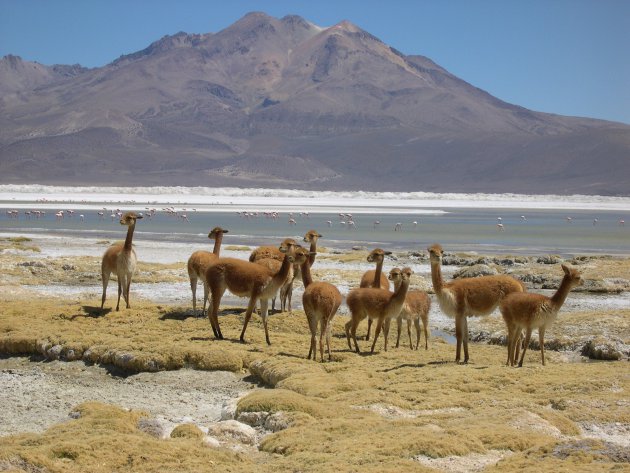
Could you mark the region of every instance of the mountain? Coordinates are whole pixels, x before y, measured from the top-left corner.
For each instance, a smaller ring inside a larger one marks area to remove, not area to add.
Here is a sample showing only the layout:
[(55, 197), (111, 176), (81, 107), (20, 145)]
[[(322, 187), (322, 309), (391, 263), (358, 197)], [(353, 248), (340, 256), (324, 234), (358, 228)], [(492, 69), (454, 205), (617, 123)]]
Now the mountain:
[(41, 66), (10, 55), (0, 60), (0, 183), (224, 186), (460, 192), (511, 192), (569, 194), (630, 194), (630, 126), (618, 123), (540, 113), (501, 101), (451, 74), (425, 56), (405, 56), (347, 20), (325, 29), (294, 15), (278, 19), (256, 11), (215, 34), (177, 34), (164, 37), (138, 52), (123, 56), (103, 67), (86, 69), (76, 66)]

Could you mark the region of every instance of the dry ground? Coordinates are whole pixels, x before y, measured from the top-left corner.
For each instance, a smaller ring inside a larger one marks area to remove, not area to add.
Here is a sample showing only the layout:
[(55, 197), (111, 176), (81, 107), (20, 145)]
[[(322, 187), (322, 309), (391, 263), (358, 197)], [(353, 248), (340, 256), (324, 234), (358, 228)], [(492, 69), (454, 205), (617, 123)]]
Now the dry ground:
[[(0, 299), (0, 352), (7, 354), (45, 354), (49, 357), (107, 364), (131, 371), (171, 370), (186, 367), (207, 370), (248, 371), (272, 389), (258, 389), (239, 401), (237, 414), (248, 411), (289, 412), (291, 427), (264, 437), (257, 453), (210, 447), (195, 435), (163, 440), (153, 438), (138, 429), (139, 411), (126, 411), (111, 405), (89, 403), (77, 407), (76, 418), (52, 427), (42, 434), (23, 434), (0, 438), (0, 470), (72, 472), (77, 471), (255, 471), (421, 471), (425, 469), (472, 471), (486, 467), (486, 471), (617, 471), (628, 470), (627, 435), (630, 424), (630, 370), (627, 362), (568, 362), (563, 353), (550, 352), (548, 366), (540, 366), (538, 352), (530, 350), (524, 369), (505, 368), (506, 347), (475, 344), (471, 347), (472, 363), (466, 366), (453, 364), (454, 347), (434, 337), (428, 351), (403, 348), (358, 355), (347, 349), (340, 316), (334, 325), (333, 362), (319, 363), (306, 360), (308, 338), (304, 313), (273, 315), (270, 319), (272, 347), (265, 346), (261, 322), (255, 317), (248, 329), (246, 345), (238, 342), (243, 310), (224, 310), (220, 320), (227, 341), (214, 341), (208, 320), (190, 317), (186, 309), (137, 301), (132, 309), (119, 312), (99, 311), (97, 299), (78, 303), (49, 299), (28, 300), (18, 295)], [(630, 324), (630, 310), (616, 314), (627, 328)]]
[[(382, 339), (377, 345), (377, 354), (356, 354), (348, 349), (343, 330), (344, 317), (338, 316), (333, 327), (333, 361), (322, 363), (305, 360), (309, 337), (304, 313), (276, 314), (270, 317), (271, 347), (266, 346), (260, 318), (254, 316), (246, 334), (247, 344), (238, 343), (244, 308), (224, 309), (219, 321), (227, 340), (215, 342), (207, 319), (191, 317), (189, 307), (159, 305), (134, 297), (132, 310), (100, 311), (100, 301), (34, 296), (30, 284), (98, 284), (99, 257), (35, 258), (38, 249), (24, 238), (0, 241), (0, 355), (35, 355), (58, 360), (74, 360), (116, 368), (129, 373), (191, 368), (198, 370), (226, 370), (261, 381), (268, 389), (258, 388), (239, 401), (236, 416), (250, 412), (286, 412), (290, 427), (265, 436), (255, 450), (209, 446), (194, 428), (182, 427), (177, 438), (157, 439), (140, 430), (138, 420), (150, 415), (139, 410), (126, 410), (114, 405), (91, 402), (75, 406), (73, 417), (42, 432), (0, 437), (0, 471), (50, 472), (267, 471), (305, 472), (374, 471), (630, 471), (630, 396), (630, 371), (628, 361), (586, 362), (572, 354), (548, 350), (548, 366), (540, 366), (539, 351), (530, 350), (523, 369), (505, 368), (506, 348), (500, 345), (471, 344), (471, 365), (454, 365), (454, 347), (437, 338), (430, 339), (429, 350), (412, 351), (406, 347), (382, 352)], [(574, 313), (561, 317), (547, 333), (547, 340), (564, 340), (560, 347), (584, 337), (615, 338), (630, 344), (630, 308)], [(630, 259), (597, 257), (574, 262), (583, 266), (588, 279), (628, 278)], [(137, 282), (187, 281), (184, 266), (141, 263)], [(554, 276), (559, 265), (531, 264), (509, 268), (512, 273)], [(314, 273), (333, 282), (359, 280), (358, 270)], [(502, 321), (489, 316), (480, 322), (489, 332), (502, 333)], [(358, 252), (334, 259), (350, 262), (366, 258)], [(111, 291), (107, 306), (111, 307), (114, 299)], [(27, 408), (15, 415), (27, 415)]]

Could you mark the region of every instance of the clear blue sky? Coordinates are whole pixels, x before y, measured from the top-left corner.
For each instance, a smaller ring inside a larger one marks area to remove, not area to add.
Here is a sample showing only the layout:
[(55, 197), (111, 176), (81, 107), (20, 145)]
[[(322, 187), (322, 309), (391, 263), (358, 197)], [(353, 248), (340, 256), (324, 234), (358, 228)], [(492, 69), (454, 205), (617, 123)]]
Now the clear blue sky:
[(122, 55), (142, 49), (162, 36), (178, 32), (203, 33), (220, 31), (250, 11), (262, 11), (279, 18), (287, 14), (297, 14), (320, 26), (330, 26), (346, 18), (404, 53), (427, 56), (459, 77), (504, 100), (538, 111), (606, 119), (630, 123), (630, 0), (302, 0), (0, 0), (0, 56), (11, 54), (47, 65), (77, 63), (89, 67), (102, 66)]

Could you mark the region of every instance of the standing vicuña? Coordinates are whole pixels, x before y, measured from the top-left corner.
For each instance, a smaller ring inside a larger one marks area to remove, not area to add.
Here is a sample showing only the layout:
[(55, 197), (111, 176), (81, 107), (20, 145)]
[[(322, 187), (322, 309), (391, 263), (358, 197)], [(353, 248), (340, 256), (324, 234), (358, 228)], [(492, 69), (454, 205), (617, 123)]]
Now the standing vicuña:
[[(425, 349), (428, 349), (428, 339), (429, 335), (428, 318), (431, 305), (431, 300), (426, 292), (415, 290), (408, 290), (405, 302), (397, 318), (397, 337), (396, 348), (398, 348), (401, 334), (402, 321), (406, 320), (411, 350), (414, 346), (411, 337), (411, 324), (413, 321), (416, 331), (416, 344), (415, 349), (418, 350), (421, 333), (420, 322), (422, 320), (425, 336)], [(402, 270), (395, 268), (390, 271), (390, 278), (393, 282), (396, 291), (402, 282)]]
[[(311, 353), (314, 361), (316, 358), (316, 336), (318, 324), (321, 326), (320, 331), (319, 345), (320, 349), (320, 358), (323, 363), (323, 339), (326, 338), (327, 351), (329, 360), (331, 359), (331, 355), (330, 342), (332, 321), (338, 309), (342, 302), (342, 296), (338, 289), (333, 285), (324, 281), (313, 282), (310, 269), (315, 256), (312, 252), (300, 248), (296, 250), (296, 261), (304, 259), (301, 265), (301, 273), (303, 282), (305, 289), (303, 295), (303, 306), (308, 322), (311, 333), (310, 347), (307, 359), (311, 359)], [(306, 258), (298, 258), (301, 253), (305, 254)]]
[(456, 362), (460, 361), (462, 343), (464, 350), (464, 363), (468, 362), (469, 358), (468, 349), (468, 336), (467, 317), (486, 315), (492, 313), (504, 297), (513, 292), (524, 292), (524, 285), (512, 277), (503, 275), (487, 276), (457, 280), (447, 283), (442, 280), (441, 265), (443, 251), (439, 243), (428, 248), (430, 258), (433, 287), (441, 309), (447, 316), (455, 318), (455, 325), (457, 342), (456, 355)]
[(225, 234), (229, 231), (220, 227), (214, 227), (208, 235), (208, 239), (215, 239), (213, 252), (199, 250), (194, 252), (187, 261), (187, 268), (189, 276), (192, 293), (193, 309), (194, 314), (196, 311), (196, 292), (198, 280), (201, 279), (204, 287), (204, 297), (202, 313), (205, 313), (206, 304), (208, 299), (208, 286), (205, 280), (205, 274), (209, 266), (220, 257), (220, 250), (224, 232)]
[[(356, 337), (356, 330), (360, 321), (367, 317), (377, 320), (377, 325), (371, 349), (372, 354), (374, 351), (375, 345), (384, 323), (390, 319), (398, 316), (405, 300), (410, 282), (411, 269), (405, 268), (402, 273), (402, 279), (401, 284), (397, 291), (393, 293), (387, 290), (378, 288), (358, 288), (351, 291), (348, 295), (346, 301), (351, 313), (351, 319), (345, 324), (345, 330), (349, 347), (353, 350), (350, 339), (352, 335), (356, 352), (360, 353)], [(387, 347), (385, 342), (385, 352)], [(387, 332), (385, 336), (387, 339)]]
[(120, 220), (120, 224), (128, 226), (126, 238), (124, 242), (117, 242), (110, 246), (103, 255), (101, 268), (102, 282), (103, 288), (101, 309), (103, 308), (106, 297), (106, 292), (109, 280), (112, 272), (116, 272), (118, 284), (118, 298), (116, 311), (119, 310), (120, 297), (122, 292), (126, 304), (126, 308), (130, 308), (129, 295), (129, 291), (132, 277), (137, 267), (137, 259), (135, 251), (132, 244), (133, 235), (137, 219), (143, 219), (142, 215), (137, 214), (133, 212), (126, 212)]
[[(375, 248), (367, 257), (367, 261), (371, 263), (376, 263), (376, 269), (366, 271), (363, 275), (360, 282), (360, 288), (381, 288), (389, 291), (390, 284), (388, 279), (389, 278), (382, 274), (382, 268), (385, 255), (391, 255), (391, 251), (385, 251), (379, 248)], [(369, 340), (371, 331), (372, 320), (368, 318), (368, 328), (366, 337), (366, 341)]]
[(549, 297), (540, 294), (524, 293), (513, 293), (506, 297), (500, 304), (500, 309), (508, 330), (508, 352), (507, 365), (514, 366), (518, 355), (516, 347), (521, 338), (522, 330), (526, 331), (523, 349), (518, 366), (522, 367), (526, 350), (529, 344), (533, 328), (538, 328), (542, 363), (545, 366), (544, 345), (544, 337), (545, 331), (555, 320), (559, 311), (572, 288), (583, 283), (580, 272), (563, 264), (561, 267), (564, 272), (564, 276), (558, 289), (554, 295)]
[[(280, 267), (269, 262), (268, 260), (276, 260), (281, 263), (284, 259), (284, 254), (279, 248), (287, 247), (289, 245), (296, 245), (296, 241), (291, 238), (285, 238), (281, 243), (279, 247), (271, 246), (261, 246), (253, 250), (252, 251), (249, 257), (249, 262), (261, 264), (274, 272)], [(294, 265), (287, 277), (287, 281), (280, 286), (281, 310), (283, 313), (286, 308), (285, 304), (287, 300), (286, 295), (288, 291), (288, 286), (292, 285), (295, 269)], [(272, 296), (272, 311), (275, 310), (276, 295)], [(289, 307), (290, 305), (290, 298), (289, 300)]]
[(244, 335), (258, 298), (261, 302), (261, 315), (265, 332), (266, 342), (270, 345), (267, 323), (267, 317), (268, 299), (272, 297), (286, 280), (291, 267), (294, 261), (294, 245), (290, 244), (279, 248), (285, 254), (280, 270), (275, 274), (267, 268), (258, 264), (233, 258), (220, 258), (207, 269), (206, 276), (210, 291), (212, 300), (208, 310), (208, 314), (215, 338), (223, 339), (218, 320), (218, 312), (222, 296), (227, 288), (236, 296), (249, 298), (244, 324), (239, 341), (244, 342)]

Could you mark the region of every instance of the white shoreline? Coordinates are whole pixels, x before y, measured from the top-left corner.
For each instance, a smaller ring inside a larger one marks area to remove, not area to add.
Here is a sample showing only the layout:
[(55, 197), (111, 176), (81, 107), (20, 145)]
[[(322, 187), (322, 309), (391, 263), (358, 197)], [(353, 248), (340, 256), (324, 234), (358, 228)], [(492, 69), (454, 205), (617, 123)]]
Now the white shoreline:
[(630, 211), (630, 197), (574, 195), (567, 196), (553, 195), (436, 193), (420, 192), (358, 192), (308, 191), (285, 189), (256, 189), (189, 187), (69, 187), (34, 185), (0, 185), (0, 204), (20, 208), (37, 207), (54, 209), (62, 205), (72, 204), (76, 209), (92, 209), (102, 207), (123, 206), (130, 209), (141, 210), (149, 206), (161, 206), (194, 207), (199, 211), (226, 212), (244, 210), (327, 213), (340, 211), (358, 213), (445, 213), (447, 208), (503, 208), (507, 209), (592, 210)]

